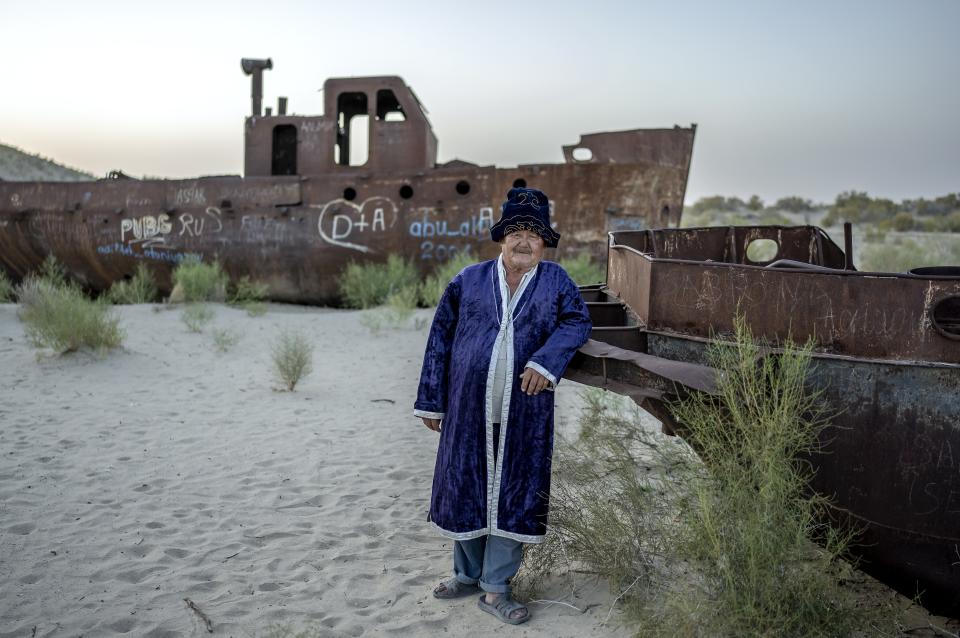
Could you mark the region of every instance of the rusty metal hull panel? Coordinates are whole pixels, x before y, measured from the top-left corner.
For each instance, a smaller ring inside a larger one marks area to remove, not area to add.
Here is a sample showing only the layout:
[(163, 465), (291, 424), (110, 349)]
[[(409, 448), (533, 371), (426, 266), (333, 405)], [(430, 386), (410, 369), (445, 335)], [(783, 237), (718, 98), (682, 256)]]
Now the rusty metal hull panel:
[[(668, 360), (704, 365), (708, 341), (732, 333), (737, 312), (744, 316), (753, 334), (774, 348), (789, 339), (798, 342), (813, 340), (815, 364), (810, 382), (821, 391), (834, 418), (822, 441), (824, 453), (810, 457), (817, 471), (812, 488), (835, 501), (834, 522), (851, 523), (863, 531), (854, 552), (863, 559), (864, 569), (909, 596), (921, 595), (921, 602), (936, 612), (960, 617), (960, 277), (951, 269), (924, 271), (922, 275), (899, 273), (863, 273), (848, 269), (847, 258), (822, 230), (812, 227), (735, 227), (610, 233), (606, 286), (584, 291), (595, 324), (592, 338)], [(625, 384), (671, 431), (683, 433), (672, 420), (663, 398), (670, 398), (667, 379), (625, 365), (629, 357), (608, 358), (596, 353), (580, 353), (571, 365), (595, 385)], [(760, 261), (751, 258), (750, 245), (758, 239), (772, 240), (777, 250)], [(615, 300), (624, 304), (622, 313), (610, 307)], [(682, 384), (673, 393), (691, 390)]]
[[(843, 254), (820, 230), (809, 227), (790, 230), (768, 226), (741, 233), (757, 238), (782, 236), (785, 258), (833, 267), (833, 271), (781, 269), (755, 264), (724, 261), (726, 228), (651, 231), (657, 242), (657, 256), (620, 242), (624, 238), (638, 245), (649, 235), (614, 233), (608, 253), (608, 288), (634, 310), (647, 329), (673, 331), (699, 337), (731, 332), (738, 308), (755, 332), (769, 339), (814, 340), (821, 351), (862, 357), (897, 360), (901, 359), (960, 363), (960, 340), (945, 337), (931, 320), (933, 309), (943, 301), (960, 295), (960, 278), (926, 277), (901, 273), (862, 273), (841, 270)], [(713, 250), (702, 249), (703, 259), (693, 259), (708, 239), (716, 239)], [(819, 241), (825, 258), (818, 260), (816, 246)]]

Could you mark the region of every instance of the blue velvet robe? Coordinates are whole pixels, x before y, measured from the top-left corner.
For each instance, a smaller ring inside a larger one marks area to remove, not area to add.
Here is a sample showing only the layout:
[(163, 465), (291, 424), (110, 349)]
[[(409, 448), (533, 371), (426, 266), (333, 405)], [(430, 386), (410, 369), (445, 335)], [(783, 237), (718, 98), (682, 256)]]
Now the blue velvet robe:
[[(556, 385), (577, 349), (587, 341), (592, 328), (587, 309), (576, 285), (559, 265), (544, 261), (526, 275), (507, 307), (503, 300), (509, 295), (500, 258), (467, 267), (450, 282), (437, 308), (428, 338), (414, 414), (442, 419), (429, 518), (445, 536), (461, 541), (491, 534), (529, 543), (541, 542), (546, 532), (553, 442), (554, 393), (550, 390), (531, 397), (522, 392), (519, 378), (525, 367), (533, 367)], [(500, 344), (507, 348), (507, 378), (501, 415), (492, 415), (492, 385)], [(502, 423), (496, 465), (494, 459), (492, 423)]]

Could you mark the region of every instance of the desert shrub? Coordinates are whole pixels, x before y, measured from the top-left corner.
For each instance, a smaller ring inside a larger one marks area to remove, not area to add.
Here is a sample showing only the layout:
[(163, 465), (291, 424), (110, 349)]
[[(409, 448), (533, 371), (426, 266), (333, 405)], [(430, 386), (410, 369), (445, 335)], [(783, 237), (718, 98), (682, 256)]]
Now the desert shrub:
[(65, 267), (51, 254), (48, 253), (35, 275), (51, 284), (59, 286), (67, 283), (67, 275)]
[(151, 303), (157, 298), (158, 290), (153, 275), (145, 264), (141, 262), (137, 266), (134, 276), (128, 280), (121, 280), (114, 283), (107, 293), (107, 300), (115, 304), (134, 304)]
[(237, 332), (228, 328), (214, 328), (211, 332), (215, 348), (218, 352), (222, 353), (226, 352), (233, 347), (239, 342), (240, 336)]
[(817, 452), (817, 441), (827, 419), (817, 392), (807, 385), (811, 348), (788, 345), (775, 355), (766, 352), (740, 320), (735, 333), (729, 342), (713, 344), (707, 353), (711, 365), (722, 372), (715, 395), (693, 393), (671, 407), (689, 445), (642, 429), (637, 413), (595, 394), (586, 398), (579, 442), (559, 445), (551, 503), (551, 533), (544, 544), (528, 548), (518, 585), (534, 588), (545, 572), (566, 568), (568, 577), (583, 569), (607, 578), (627, 621), (641, 635), (737, 636), (746, 635), (809, 636), (847, 636), (860, 629), (871, 635), (893, 634), (893, 620), (885, 609), (858, 608), (851, 592), (840, 584), (852, 568), (843, 559), (850, 536), (822, 525), (826, 501), (808, 490), (811, 470), (798, 459)]
[(229, 304), (243, 308), (251, 316), (260, 316), (266, 313), (267, 308), (263, 301), (266, 297), (269, 287), (265, 284), (252, 281), (249, 276), (242, 276), (233, 286), (227, 301)]
[(223, 301), (226, 295), (227, 277), (217, 260), (209, 264), (196, 260), (187, 260), (179, 264), (173, 272), (173, 281), (176, 289), (179, 293), (170, 296), (186, 303), (209, 301)]
[(78, 286), (56, 276), (47, 278), (51, 274), (48, 270), (44, 275), (29, 275), (17, 289), (17, 294), (20, 304), (19, 316), (24, 323), (28, 338), (38, 347), (46, 347), (60, 353), (71, 352), (86, 348), (102, 352), (120, 345), (125, 334), (119, 325), (119, 319), (105, 300), (90, 300)]
[(588, 285), (605, 282), (606, 277), (606, 269), (605, 265), (596, 261), (587, 253), (582, 253), (573, 258), (559, 259), (559, 263), (573, 280), (579, 285)]
[(420, 297), (420, 285), (410, 285), (391, 294), (384, 305), (372, 309), (368, 309), (361, 313), (360, 323), (376, 334), (385, 328), (398, 329), (407, 324), (417, 307), (417, 303)]
[(4, 270), (0, 270), (0, 302), (12, 301), (14, 296), (14, 291), (12, 283)]
[(182, 312), (181, 319), (190, 332), (198, 333), (202, 332), (203, 328), (213, 320), (215, 311), (206, 304), (202, 303), (191, 303), (186, 306)]
[(371, 308), (385, 303), (390, 295), (402, 289), (417, 285), (419, 281), (419, 274), (412, 262), (397, 255), (390, 255), (386, 263), (363, 263), (350, 262), (337, 281), (344, 305), (351, 308)]
[(312, 371), (313, 345), (306, 336), (300, 333), (291, 331), (283, 331), (272, 345), (272, 360), (275, 373), (277, 377), (288, 391), (293, 391), (301, 379)]
[(477, 262), (477, 258), (471, 252), (459, 252), (455, 256), (438, 266), (433, 273), (426, 277), (421, 287), (420, 294), (421, 303), (426, 307), (435, 307), (438, 303), (449, 282), (465, 268)]

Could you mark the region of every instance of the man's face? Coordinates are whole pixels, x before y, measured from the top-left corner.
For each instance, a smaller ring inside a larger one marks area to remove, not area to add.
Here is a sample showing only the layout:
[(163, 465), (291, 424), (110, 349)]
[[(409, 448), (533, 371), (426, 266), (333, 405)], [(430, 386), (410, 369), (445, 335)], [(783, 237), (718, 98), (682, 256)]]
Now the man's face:
[(519, 230), (507, 234), (501, 242), (501, 249), (505, 266), (511, 270), (527, 271), (536, 266), (543, 259), (544, 241), (537, 233), (529, 230)]

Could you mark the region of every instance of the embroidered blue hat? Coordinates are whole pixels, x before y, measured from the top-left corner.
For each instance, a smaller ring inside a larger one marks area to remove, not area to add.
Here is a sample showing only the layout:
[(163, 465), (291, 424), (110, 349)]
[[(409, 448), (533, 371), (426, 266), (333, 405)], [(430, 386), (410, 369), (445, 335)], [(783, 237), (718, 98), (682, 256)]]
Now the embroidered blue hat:
[(501, 219), (492, 225), (490, 230), (493, 241), (499, 242), (509, 233), (521, 230), (528, 230), (536, 232), (543, 240), (546, 247), (556, 247), (560, 238), (560, 234), (553, 230), (550, 224), (550, 210), (548, 198), (542, 191), (530, 188), (513, 188), (508, 192), (507, 201), (501, 205)]

